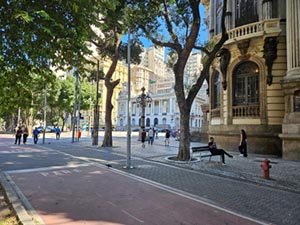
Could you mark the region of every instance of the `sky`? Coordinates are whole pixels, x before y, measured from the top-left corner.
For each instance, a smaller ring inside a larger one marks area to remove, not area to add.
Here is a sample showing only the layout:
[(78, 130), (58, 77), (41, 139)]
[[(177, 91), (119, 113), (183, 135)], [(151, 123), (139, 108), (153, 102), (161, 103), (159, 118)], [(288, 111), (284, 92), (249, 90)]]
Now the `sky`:
[[(200, 38), (203, 42), (208, 40), (208, 32), (206, 27), (204, 26), (203, 25), (200, 29)], [(153, 46), (152, 42), (149, 40), (145, 38), (140, 38), (145, 48), (149, 48), (149, 47)], [(203, 21), (206, 17), (205, 13), (205, 9), (203, 5), (201, 4), (200, 3), (200, 7), (201, 21), (202, 19), (201, 24), (204, 24)], [(123, 40), (125, 42), (127, 42), (128, 36), (126, 35), (124, 35)], [(167, 35), (167, 32), (166, 33)]]

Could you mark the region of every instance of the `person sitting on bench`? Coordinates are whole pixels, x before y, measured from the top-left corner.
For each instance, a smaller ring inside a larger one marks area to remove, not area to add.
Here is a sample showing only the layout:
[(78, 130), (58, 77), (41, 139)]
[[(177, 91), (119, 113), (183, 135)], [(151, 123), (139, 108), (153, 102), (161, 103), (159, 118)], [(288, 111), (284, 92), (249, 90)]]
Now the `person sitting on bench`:
[(225, 162), (225, 156), (223, 155), (226, 155), (231, 158), (233, 158), (233, 156), (229, 154), (224, 150), (222, 149), (218, 149), (213, 137), (210, 137), (210, 142), (208, 144), (209, 149), (212, 155), (221, 155), (222, 159), (222, 164), (225, 165), (226, 165)]

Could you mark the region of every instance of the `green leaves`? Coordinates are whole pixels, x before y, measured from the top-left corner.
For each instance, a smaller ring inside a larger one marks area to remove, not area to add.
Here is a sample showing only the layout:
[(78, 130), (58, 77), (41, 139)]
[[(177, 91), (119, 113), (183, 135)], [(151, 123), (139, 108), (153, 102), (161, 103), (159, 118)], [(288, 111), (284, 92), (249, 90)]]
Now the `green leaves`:
[(15, 15), (16, 20), (17, 19), (20, 19), (28, 23), (29, 21), (30, 23), (33, 19), (33, 17), (32, 17), (28, 14), (29, 13), (25, 11), (21, 11)]

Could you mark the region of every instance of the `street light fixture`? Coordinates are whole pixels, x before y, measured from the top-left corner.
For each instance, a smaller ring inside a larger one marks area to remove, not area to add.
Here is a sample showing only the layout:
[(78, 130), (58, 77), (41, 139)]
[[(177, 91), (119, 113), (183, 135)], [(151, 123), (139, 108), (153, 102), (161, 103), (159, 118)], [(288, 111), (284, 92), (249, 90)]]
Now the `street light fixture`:
[[(142, 94), (140, 95), (136, 98), (136, 102), (140, 105), (142, 111), (141, 115), (140, 130), (140, 134), (141, 134), (142, 131), (145, 127), (145, 110), (146, 106), (152, 102), (152, 98), (147, 94), (143, 93), (145, 92), (145, 88), (143, 87), (141, 88)], [(140, 141), (140, 136), (139, 134), (139, 139)]]

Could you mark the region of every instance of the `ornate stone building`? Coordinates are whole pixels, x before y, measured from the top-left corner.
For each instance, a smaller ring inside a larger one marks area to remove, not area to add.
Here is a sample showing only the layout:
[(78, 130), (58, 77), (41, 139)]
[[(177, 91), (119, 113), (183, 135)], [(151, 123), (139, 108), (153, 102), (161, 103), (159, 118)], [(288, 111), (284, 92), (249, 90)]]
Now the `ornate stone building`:
[[(300, 0), (290, 0), (286, 1), (274, 0), (227, 0), (226, 26), (229, 37), (212, 66), (210, 76), (210, 94), (209, 107), (210, 119), (208, 129), (209, 135), (214, 136), (220, 147), (232, 150), (237, 150), (239, 142), (239, 134), (241, 129), (245, 129), (248, 137), (248, 152), (257, 153), (282, 155), (284, 159), (300, 159), (300, 52), (300, 30), (299, 22)], [(212, 0), (206, 5), (208, 13), (210, 40), (217, 40), (221, 31), (221, 19), (223, 0)]]

